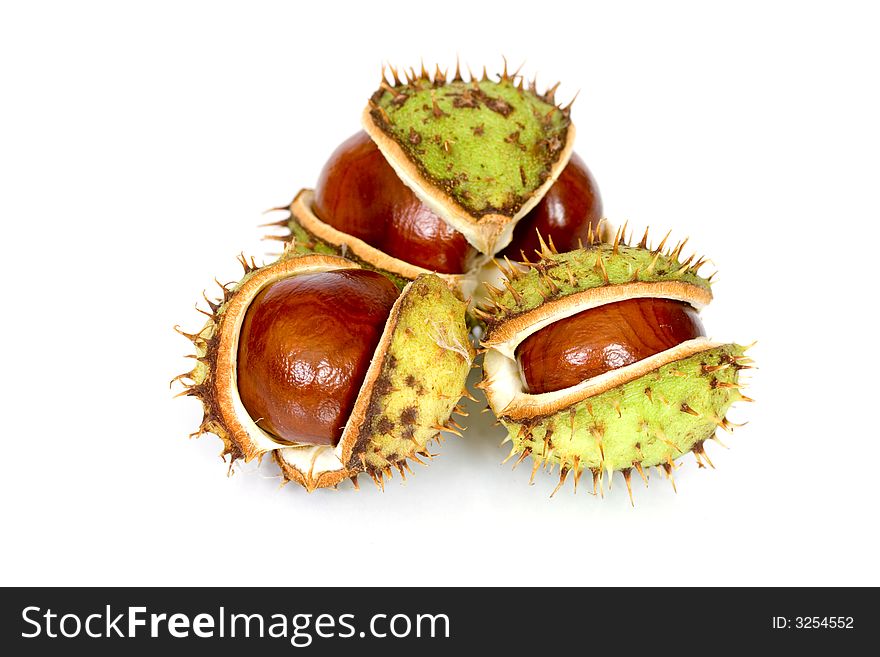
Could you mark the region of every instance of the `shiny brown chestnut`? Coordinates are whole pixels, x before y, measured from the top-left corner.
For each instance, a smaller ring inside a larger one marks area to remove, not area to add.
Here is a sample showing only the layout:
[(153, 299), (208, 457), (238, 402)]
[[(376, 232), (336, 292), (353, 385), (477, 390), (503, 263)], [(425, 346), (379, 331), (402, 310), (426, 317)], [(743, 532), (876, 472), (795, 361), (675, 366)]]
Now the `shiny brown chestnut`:
[(395, 258), (439, 273), (460, 274), (470, 270), (476, 252), (461, 233), (455, 230), (420, 201), (400, 179), (370, 137), (362, 130), (344, 142), (336, 149), (322, 169), (314, 194), (313, 210), (321, 220), (337, 229), (361, 240)]
[(572, 153), (571, 158), (557, 179), (537, 205), (518, 222), (514, 229), (511, 243), (498, 254), (518, 261), (524, 253), (528, 259), (541, 249), (538, 233), (545, 241), (551, 238), (556, 249), (561, 252), (570, 251), (589, 243), (588, 235), (597, 228), (602, 215), (602, 203), (597, 183), (584, 162), (576, 153)]
[(516, 356), (528, 393), (535, 394), (556, 391), (576, 385), (587, 379), (633, 363), (676, 346), (688, 340), (706, 335), (696, 310), (687, 303), (661, 298), (634, 298), (589, 309), (545, 327), (524, 340), (516, 350)]
[(335, 445), (339, 440), (383, 331), (388, 317), (399, 292), (389, 279), (373, 271), (350, 269), (296, 275), (273, 282), (257, 294), (247, 310), (240, 333), (238, 356), (238, 391), (246, 410), (259, 427), (285, 441), (318, 445)]
[[(423, 203), (401, 180), (376, 145), (364, 131), (352, 136), (336, 149), (323, 168), (314, 192), (313, 211), (322, 221), (400, 260), (442, 273), (459, 274), (467, 272), (472, 266), (477, 253), (462, 234), (454, 229)], [(590, 228), (595, 229), (601, 217), (602, 206), (597, 184), (581, 158), (574, 154), (558, 178), (541, 200), (514, 228), (512, 242), (500, 253), (519, 260), (521, 251), (529, 255), (540, 248), (537, 233), (552, 238), (557, 249), (565, 251), (577, 248), (581, 239), (586, 243)]]

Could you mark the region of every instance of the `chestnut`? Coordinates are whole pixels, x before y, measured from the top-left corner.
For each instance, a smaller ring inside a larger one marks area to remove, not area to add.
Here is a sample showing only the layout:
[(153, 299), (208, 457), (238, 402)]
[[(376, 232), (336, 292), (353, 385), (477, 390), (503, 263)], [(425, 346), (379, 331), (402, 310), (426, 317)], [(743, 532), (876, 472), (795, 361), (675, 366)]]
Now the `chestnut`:
[(464, 235), (454, 229), (421, 202), (411, 190), (402, 182), (373, 141), (365, 132), (360, 131), (341, 144), (330, 157), (322, 169), (314, 192), (313, 209), (318, 218), (342, 232), (358, 238), (391, 256), (426, 269), (447, 274), (461, 274), (471, 269), (477, 252), (467, 241)]
[(528, 259), (541, 249), (539, 234), (545, 241), (550, 239), (558, 251), (571, 251), (589, 243), (589, 235), (596, 230), (602, 216), (602, 203), (597, 183), (584, 162), (576, 153), (572, 153), (570, 160), (540, 202), (519, 221), (513, 231), (512, 241), (497, 255), (518, 261), (524, 253)]
[(516, 355), (522, 376), (530, 394), (552, 392), (573, 386), (606, 372), (626, 366), (705, 334), (703, 327), (696, 310), (686, 303), (662, 298), (635, 298), (591, 308), (556, 322), (527, 337), (517, 348)]
[(259, 427), (286, 442), (317, 445), (335, 445), (339, 440), (399, 291), (389, 279), (373, 271), (351, 269), (302, 274), (272, 282), (259, 292), (248, 307), (241, 329), (238, 352), (238, 390), (245, 408)]
[[(402, 181), (371, 138), (362, 130), (349, 138), (336, 149), (323, 168), (314, 192), (312, 209), (320, 220), (340, 231), (358, 238), (389, 255), (415, 265), (444, 274), (460, 274), (472, 269), (478, 254), (462, 233), (458, 232), (419, 199)], [(581, 240), (586, 241), (590, 228), (595, 229), (601, 217), (602, 207), (597, 184), (581, 158), (572, 153), (571, 159), (542, 199), (514, 227), (512, 242), (499, 254), (518, 259), (522, 251), (528, 256), (540, 248), (538, 234), (551, 238), (558, 249), (565, 251), (577, 248)]]

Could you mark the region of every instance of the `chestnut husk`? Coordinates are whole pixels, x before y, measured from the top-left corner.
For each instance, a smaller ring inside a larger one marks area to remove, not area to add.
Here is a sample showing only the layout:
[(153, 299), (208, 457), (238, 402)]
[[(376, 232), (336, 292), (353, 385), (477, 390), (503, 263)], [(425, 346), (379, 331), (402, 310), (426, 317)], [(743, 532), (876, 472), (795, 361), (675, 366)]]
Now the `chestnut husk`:
[(687, 303), (697, 311), (711, 301), (710, 281), (697, 273), (706, 259), (681, 259), (684, 241), (664, 251), (666, 239), (655, 249), (649, 248), (647, 231), (638, 246), (629, 246), (624, 238), (625, 228), (619, 229), (612, 243), (601, 243), (596, 235), (586, 248), (561, 254), (545, 243), (535, 262), (507, 265), (502, 288), (489, 287), (489, 300), (477, 312), (485, 323), (483, 388), (492, 411), (509, 432), (506, 441), (513, 443), (508, 459), (533, 459), (532, 479), (539, 469), (559, 467), (559, 489), (571, 474), (576, 485), (585, 470), (592, 473), (594, 493), (604, 491), (614, 472), (621, 472), (631, 496), (630, 476), (633, 469), (646, 478), (645, 469), (655, 465), (666, 477), (671, 477), (679, 457), (692, 451), (701, 467), (710, 464), (703, 442), (715, 438), (716, 429), (731, 430), (734, 425), (725, 417), (732, 403), (751, 400), (743, 394), (739, 373), (752, 363), (741, 345), (697, 337), (623, 367), (589, 378), (569, 388), (531, 395), (520, 376), (515, 352), (522, 342), (543, 329), (591, 308), (638, 298), (662, 298)]
[(465, 319), (465, 305), (440, 278), (428, 273), (405, 285), (393, 307), (338, 445), (291, 445), (260, 429), (244, 408), (237, 390), (236, 362), (239, 334), (248, 304), (270, 282), (307, 272), (358, 269), (358, 264), (340, 257), (316, 254), (300, 255), (288, 248), (276, 262), (260, 267), (242, 257), (244, 276), (238, 283), (223, 287), (223, 298), (209, 302), (209, 319), (201, 330), (192, 334), (178, 330), (195, 344), (194, 369), (175, 378), (186, 387), (180, 394), (200, 398), (205, 412), (195, 436), (212, 432), (223, 441), (223, 457), (229, 457), (230, 468), (236, 460), (250, 461), (270, 454), (280, 467), (285, 481), (296, 481), (308, 490), (337, 485), (348, 477), (356, 484), (358, 474), (366, 473), (380, 486), (396, 471), (405, 476), (411, 461), (422, 463), (431, 456), (427, 446), (443, 431), (459, 431), (451, 415), (458, 410), (474, 355)]

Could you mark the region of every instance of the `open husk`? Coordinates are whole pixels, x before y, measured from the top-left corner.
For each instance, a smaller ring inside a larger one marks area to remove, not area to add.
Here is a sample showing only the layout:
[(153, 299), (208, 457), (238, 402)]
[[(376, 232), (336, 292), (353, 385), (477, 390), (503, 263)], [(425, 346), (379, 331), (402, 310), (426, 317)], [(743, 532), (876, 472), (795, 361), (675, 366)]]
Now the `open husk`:
[(474, 353), (467, 336), (465, 305), (440, 278), (428, 273), (405, 285), (391, 311), (352, 412), (336, 447), (290, 444), (262, 430), (247, 413), (238, 394), (236, 363), (239, 335), (247, 308), (260, 290), (276, 280), (304, 273), (359, 268), (355, 262), (336, 256), (315, 254), (298, 255), (291, 247), (274, 263), (261, 267), (242, 258), (245, 274), (236, 285), (224, 287), (223, 299), (210, 303), (209, 320), (197, 334), (183, 334), (195, 344), (195, 369), (178, 377), (186, 387), (182, 394), (199, 397), (205, 412), (196, 436), (209, 431), (223, 440), (223, 456), (248, 461), (271, 453), (286, 480), (298, 482), (308, 490), (335, 485), (364, 472), (380, 485), (396, 469), (402, 476), (408, 468), (408, 462), (430, 456), (427, 446), (449, 423), (462, 395)]
[(587, 248), (560, 254), (545, 245), (536, 263), (508, 264), (501, 289), (489, 286), (490, 299), (479, 313), (486, 324), (483, 388), (493, 412), (508, 431), (507, 441), (513, 442), (509, 458), (518, 457), (518, 463), (531, 456), (534, 462), (533, 476), (540, 467), (560, 467), (560, 487), (572, 473), (575, 484), (585, 470), (593, 473), (594, 490), (602, 490), (614, 471), (621, 471), (629, 488), (632, 469), (644, 476), (646, 468), (657, 465), (666, 476), (671, 476), (677, 457), (693, 451), (700, 465), (710, 464), (702, 444), (720, 428), (728, 431), (732, 426), (725, 414), (736, 401), (751, 401), (741, 393), (740, 371), (750, 366), (744, 347), (700, 337), (631, 364), (591, 378), (561, 390), (539, 394), (528, 394), (516, 361), (516, 348), (525, 338), (551, 324), (600, 305), (641, 297), (663, 298), (686, 302), (698, 310), (711, 301), (710, 282), (697, 274), (705, 259), (681, 260), (682, 242), (664, 252), (665, 239), (657, 249), (647, 248), (647, 233), (638, 246), (625, 245), (621, 228), (612, 244), (593, 243)]

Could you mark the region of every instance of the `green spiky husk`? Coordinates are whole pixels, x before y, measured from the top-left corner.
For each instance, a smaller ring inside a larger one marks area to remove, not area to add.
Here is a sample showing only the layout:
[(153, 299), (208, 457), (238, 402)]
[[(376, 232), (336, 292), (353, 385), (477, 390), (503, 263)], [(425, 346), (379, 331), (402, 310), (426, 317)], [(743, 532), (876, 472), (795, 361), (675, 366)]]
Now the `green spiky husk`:
[(550, 416), (531, 418), (527, 421), (515, 421), (503, 416), (498, 418), (507, 429), (513, 443), (512, 454), (531, 455), (536, 461), (559, 465), (563, 471), (589, 469), (595, 474), (660, 465), (671, 465), (675, 459), (690, 451), (702, 454), (702, 443), (713, 436), (718, 428), (729, 428), (724, 416), (733, 403), (746, 399), (739, 391), (738, 376), (745, 348), (730, 343), (669, 364), (628, 383), (577, 403)]
[(702, 259), (692, 264), (692, 258), (679, 262), (680, 250), (677, 245), (667, 253), (638, 246), (598, 243), (587, 248), (563, 253), (544, 252), (537, 263), (531, 263), (527, 272), (508, 274), (506, 287), (493, 295), (490, 313), (479, 313), (490, 335), (494, 328), (515, 317), (535, 309), (545, 303), (596, 288), (636, 282), (655, 283), (675, 281), (689, 284), (710, 291), (710, 282), (696, 273), (702, 263)]
[(466, 304), (455, 297), (443, 281), (434, 275), (423, 275), (416, 279), (402, 305), (383, 369), (374, 387), (366, 417), (359, 431), (350, 468), (361, 466), (368, 471), (385, 470), (394, 464), (422, 453), (428, 442), (438, 436), (439, 428), (446, 426), (451, 414), (465, 392), (465, 382), (472, 365), (474, 351), (468, 339), (468, 328), (465, 321)]
[(392, 87), (386, 84), (373, 95), (371, 101), (371, 116), (382, 131), (400, 145), (410, 160), (429, 181), (444, 191), (476, 218), (491, 213), (512, 216), (534, 192), (546, 181), (564, 149), (570, 124), (569, 110), (556, 107), (551, 93), (541, 95), (533, 88), (515, 84), (513, 78), (505, 75), (497, 82), (486, 79), (466, 82), (458, 79), (447, 82), (441, 74), (432, 81), (426, 75)]

